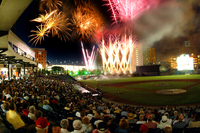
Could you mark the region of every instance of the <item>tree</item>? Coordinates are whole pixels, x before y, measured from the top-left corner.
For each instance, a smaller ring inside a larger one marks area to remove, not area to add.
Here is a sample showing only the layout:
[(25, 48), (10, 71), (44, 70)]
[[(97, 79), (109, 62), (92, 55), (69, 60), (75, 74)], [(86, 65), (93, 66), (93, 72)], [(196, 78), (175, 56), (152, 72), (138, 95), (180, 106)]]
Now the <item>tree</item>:
[(52, 73), (55, 74), (62, 74), (64, 72), (64, 68), (63, 67), (55, 66), (51, 68)]

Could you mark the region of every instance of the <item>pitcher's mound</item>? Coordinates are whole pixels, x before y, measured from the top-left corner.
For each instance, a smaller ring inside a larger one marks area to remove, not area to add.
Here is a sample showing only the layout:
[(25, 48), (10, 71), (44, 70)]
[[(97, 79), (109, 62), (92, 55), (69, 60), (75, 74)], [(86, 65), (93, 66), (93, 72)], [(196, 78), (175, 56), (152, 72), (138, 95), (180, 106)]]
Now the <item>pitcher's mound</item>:
[(164, 89), (166, 90), (161, 90), (155, 92), (158, 94), (179, 94), (187, 92), (187, 90), (181, 89)]

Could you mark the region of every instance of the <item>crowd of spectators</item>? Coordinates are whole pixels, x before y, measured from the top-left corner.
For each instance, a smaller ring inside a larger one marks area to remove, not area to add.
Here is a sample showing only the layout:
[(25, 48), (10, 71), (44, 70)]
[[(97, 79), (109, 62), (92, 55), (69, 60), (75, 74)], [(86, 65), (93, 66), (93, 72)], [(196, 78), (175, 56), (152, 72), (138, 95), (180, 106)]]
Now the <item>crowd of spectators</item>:
[(142, 106), (135, 106), (118, 104), (113, 102), (106, 102), (88, 93), (81, 93), (73, 87), (73, 84), (80, 84), (75, 81), (65, 81), (61, 79), (57, 79), (54, 77), (30, 77), (30, 78), (19, 80), (4, 81), (0, 86), (1, 91), (0, 96), (1, 100), (0, 101), (1, 106), (0, 113), (3, 120), (10, 132), (23, 133), (70, 133), (68, 132), (77, 133), (142, 133), (170, 133), (175, 132), (177, 133), (185, 131), (184, 133), (193, 131), (200, 132), (200, 123), (199, 118), (200, 110), (200, 106), (196, 106), (195, 108), (189, 107), (181, 108), (171, 107), (149, 108)]

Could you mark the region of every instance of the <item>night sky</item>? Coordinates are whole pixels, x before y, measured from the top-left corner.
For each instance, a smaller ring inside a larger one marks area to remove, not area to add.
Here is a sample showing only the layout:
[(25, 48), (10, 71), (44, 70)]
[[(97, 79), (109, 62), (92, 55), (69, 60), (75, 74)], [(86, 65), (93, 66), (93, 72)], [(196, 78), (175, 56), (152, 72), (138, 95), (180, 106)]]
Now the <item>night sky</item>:
[[(143, 44), (144, 48), (146, 45), (155, 47), (156, 53), (157, 62), (159, 61), (168, 60), (172, 56), (177, 56), (183, 53), (192, 53), (200, 54), (200, 49), (199, 45), (200, 43), (199, 39), (200, 31), (200, 5), (198, 0), (194, 0), (194, 2), (186, 6), (187, 2), (183, 3), (178, 0), (176, 0), (187, 7), (182, 7), (185, 12), (179, 14), (178, 9), (179, 5), (174, 4), (170, 3), (169, 5), (165, 5), (161, 8), (151, 11), (143, 15), (134, 22), (130, 22), (129, 25), (138, 39), (138, 42)], [(32, 33), (30, 31), (36, 29), (36, 23), (29, 21), (37, 17), (40, 13), (38, 10), (39, 0), (33, 0), (33, 1), (17, 21), (15, 25), (12, 29), (16, 35), (28, 45), (31, 47), (44, 48), (47, 50), (47, 60), (52, 64), (56, 64), (56, 59), (58, 65), (61, 61), (63, 65), (65, 60), (67, 65), (73, 62), (82, 65), (83, 59), (80, 42), (80, 37), (75, 37), (71, 38), (65, 42), (60, 40), (56, 37), (45, 37), (45, 39), (41, 44), (33, 45), (32, 42), (29, 42), (31, 38), (27, 37)], [(102, 14), (105, 21), (106, 25), (111, 25), (112, 23), (110, 16), (112, 12), (108, 11), (108, 6), (101, 6), (106, 3), (99, 0), (93, 0), (96, 7)], [(74, 4), (73, 0), (68, 0), (63, 3), (64, 10), (62, 11), (70, 16), (70, 12), (73, 10)], [(94, 42), (84, 41), (85, 46), (87, 49), (91, 49), (93, 45), (98, 45)], [(174, 6), (172, 12), (177, 10), (177, 14), (173, 15), (170, 15), (164, 11), (167, 9), (171, 9), (172, 5)], [(176, 20), (176, 16), (181, 14), (185, 14), (184, 18), (183, 16), (184, 24), (182, 21)], [(184, 47), (184, 41), (190, 40), (191, 46), (189, 49)], [(151, 16), (153, 21), (155, 19), (157, 20), (153, 25), (148, 21), (146, 23), (145, 18), (150, 18)], [(166, 18), (167, 18), (164, 23), (157, 21), (164, 19), (160, 17), (162, 15)], [(162, 1), (171, 1), (169, 0), (159, 0)], [(165, 12), (163, 14), (158, 14), (159, 13)], [(168, 30), (171, 28), (173, 30)], [(188, 13), (190, 17), (189, 19)]]

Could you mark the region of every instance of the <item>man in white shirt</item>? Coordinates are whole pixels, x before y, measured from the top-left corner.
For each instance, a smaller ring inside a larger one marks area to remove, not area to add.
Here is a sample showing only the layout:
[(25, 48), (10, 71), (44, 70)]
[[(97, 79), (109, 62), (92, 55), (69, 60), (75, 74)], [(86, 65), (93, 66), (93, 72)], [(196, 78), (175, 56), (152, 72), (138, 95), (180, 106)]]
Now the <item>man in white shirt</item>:
[(70, 133), (67, 129), (67, 128), (69, 125), (69, 121), (66, 119), (62, 119), (60, 123), (61, 127), (60, 133)]
[(82, 129), (81, 131), (82, 126), (82, 122), (79, 120), (75, 120), (74, 119), (73, 124), (74, 131), (70, 133), (82, 133)]
[(162, 123), (159, 124), (158, 123), (157, 128), (164, 129), (165, 126), (168, 125), (167, 120), (167, 116), (162, 116), (162, 121), (161, 119)]
[(36, 120), (35, 113), (35, 106), (30, 106), (29, 108), (29, 112), (28, 117), (32, 120)]

